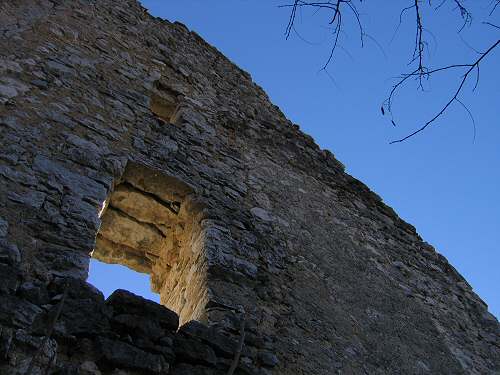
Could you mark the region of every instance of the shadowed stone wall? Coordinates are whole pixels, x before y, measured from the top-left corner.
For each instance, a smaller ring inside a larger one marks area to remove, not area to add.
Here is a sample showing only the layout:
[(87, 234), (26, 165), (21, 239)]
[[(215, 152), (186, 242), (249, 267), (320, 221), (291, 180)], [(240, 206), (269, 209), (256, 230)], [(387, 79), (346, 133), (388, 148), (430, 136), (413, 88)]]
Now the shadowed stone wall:
[[(499, 324), (457, 271), (372, 191), (344, 172), (342, 164), (286, 118), (249, 76), (185, 26), (152, 17), (134, 0), (3, 0), (0, 7), (0, 373), (23, 373), (45, 336), (64, 294), (62, 285), (73, 285), (52, 336), (45, 342), (37, 371), (58, 374), (215, 374), (226, 372), (240, 332), (241, 310), (246, 312), (245, 343), (238, 374), (493, 374), (500, 371)], [(182, 321), (201, 319), (194, 341), (184, 340), (174, 327), (160, 323), (166, 308), (126, 298), (106, 300), (85, 281), (92, 252), (100, 259), (119, 262), (152, 275), (152, 287), (160, 293), (162, 303), (179, 313)], [(215, 350), (220, 336), (230, 339), (234, 346)]]

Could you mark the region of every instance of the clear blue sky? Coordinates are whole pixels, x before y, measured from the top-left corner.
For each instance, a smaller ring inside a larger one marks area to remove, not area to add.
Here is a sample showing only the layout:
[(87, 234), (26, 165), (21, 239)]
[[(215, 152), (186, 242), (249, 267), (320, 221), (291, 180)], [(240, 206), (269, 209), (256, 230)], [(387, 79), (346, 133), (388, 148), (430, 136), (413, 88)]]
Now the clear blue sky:
[[(347, 16), (345, 33), (341, 35), (341, 45), (328, 69), (330, 76), (320, 70), (328, 55), (331, 35), (321, 15), (304, 12), (297, 17), (297, 33), (285, 42), (284, 34), (289, 12), (277, 6), (287, 1), (201, 0), (142, 0), (143, 4), (153, 15), (186, 24), (238, 65), (247, 71), (289, 118), (314, 138), (319, 145), (332, 151), (346, 166), (347, 172), (359, 179), (380, 195), (401, 217), (415, 226), (420, 235), (446, 257), (470, 283), (496, 316), (500, 317), (500, 123), (500, 76), (498, 72), (500, 49), (481, 65), (481, 77), (478, 88), (472, 93), (473, 82), (467, 85), (461, 97), (475, 117), (477, 132), (474, 142), (473, 125), (464, 109), (456, 106), (425, 132), (402, 144), (388, 145), (390, 140), (406, 135), (427, 120), (444, 104), (458, 84), (459, 74), (446, 74), (427, 83), (425, 94), (419, 93), (413, 83), (395, 100), (394, 111), (398, 127), (393, 127), (387, 117), (381, 115), (380, 106), (393, 82), (391, 78), (405, 71), (412, 51), (415, 33), (414, 15), (409, 12), (391, 43), (399, 19), (400, 1), (366, 1), (359, 9), (367, 37), (364, 48), (359, 48), (359, 37)], [(430, 32), (425, 34), (429, 41), (429, 58), (433, 65), (471, 62), (477, 55), (467, 44), (481, 51), (500, 36), (500, 32), (481, 23), (480, 14), (484, 15), (489, 1), (477, 1), (475, 26), (465, 29), (460, 39), (456, 32), (461, 25), (459, 14), (453, 11), (451, 0), (440, 11), (425, 15), (424, 20)], [(123, 287), (152, 298), (147, 278), (137, 278), (128, 273), (92, 261), (90, 280), (107, 294), (116, 288)], [(500, 9), (489, 21), (500, 20)]]

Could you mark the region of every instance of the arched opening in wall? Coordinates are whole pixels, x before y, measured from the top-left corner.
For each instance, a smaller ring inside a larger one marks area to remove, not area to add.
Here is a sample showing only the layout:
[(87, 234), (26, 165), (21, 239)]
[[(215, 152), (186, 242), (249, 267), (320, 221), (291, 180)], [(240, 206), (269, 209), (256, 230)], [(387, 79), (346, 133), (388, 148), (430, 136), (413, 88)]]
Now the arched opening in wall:
[(198, 224), (202, 210), (197, 206), (191, 187), (179, 180), (143, 165), (129, 162), (120, 180), (115, 182), (114, 189), (103, 204), (100, 216), (101, 222), (92, 256), (96, 260), (110, 264), (118, 264), (140, 273), (149, 275), (152, 291), (159, 294), (161, 303), (178, 313), (182, 322), (193, 320), (202, 320), (207, 299), (205, 283), (205, 258), (203, 254), (203, 233)]

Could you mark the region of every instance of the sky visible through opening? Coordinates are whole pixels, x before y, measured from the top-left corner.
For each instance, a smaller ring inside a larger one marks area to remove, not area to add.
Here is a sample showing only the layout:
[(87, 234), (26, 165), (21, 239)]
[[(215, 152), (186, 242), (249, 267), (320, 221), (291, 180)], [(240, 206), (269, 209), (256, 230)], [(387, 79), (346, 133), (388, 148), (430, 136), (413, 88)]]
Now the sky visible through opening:
[[(468, 113), (457, 104), (427, 131), (403, 144), (389, 145), (389, 141), (406, 135), (420, 126), (445, 104), (459, 83), (460, 73), (446, 73), (425, 83), (426, 92), (419, 92), (413, 82), (394, 101), (394, 114), (397, 126), (392, 126), (389, 118), (381, 115), (380, 107), (397, 75), (410, 70), (408, 64), (413, 48), (415, 29), (413, 14), (404, 16), (399, 31), (395, 34), (402, 5), (395, 1), (362, 2), (361, 19), (367, 36), (364, 48), (360, 48), (356, 26), (346, 19), (346, 28), (327, 74), (320, 70), (329, 54), (331, 32), (325, 25), (325, 18), (318, 13), (302, 12), (298, 15), (296, 29), (289, 40), (285, 42), (284, 33), (288, 18), (288, 10), (277, 6), (287, 2), (238, 0), (203, 1), (199, 0), (142, 0), (142, 4), (155, 16), (182, 23), (196, 32), (251, 75), (289, 119), (296, 123), (322, 147), (331, 150), (346, 167), (347, 172), (365, 183), (404, 219), (416, 227), (419, 234), (449, 260), (467, 280), (496, 316), (500, 317), (500, 198), (500, 105), (499, 50), (483, 62), (478, 88), (472, 93), (474, 78), (466, 84), (462, 98), (475, 118), (476, 136)], [(448, 1), (439, 11), (424, 14), (428, 33), (430, 63), (437, 66), (455, 63), (467, 63), (478, 57), (474, 49), (482, 50), (498, 38), (498, 32), (483, 24), (480, 16), (458, 36), (457, 31), (462, 24), (459, 14)], [(118, 272), (101, 269), (93, 260), (90, 280), (102, 289), (119, 279)], [(473, 10), (483, 15), (488, 13), (488, 1), (477, 1)], [(489, 20), (499, 23), (500, 9)]]
[(160, 295), (152, 292), (150, 286), (150, 278), (149, 274), (143, 274), (132, 270), (124, 266), (116, 264), (108, 264), (92, 259), (90, 263), (88, 282), (97, 287), (102, 291), (106, 298), (118, 289), (124, 289), (148, 299), (152, 300), (158, 303), (160, 302)]

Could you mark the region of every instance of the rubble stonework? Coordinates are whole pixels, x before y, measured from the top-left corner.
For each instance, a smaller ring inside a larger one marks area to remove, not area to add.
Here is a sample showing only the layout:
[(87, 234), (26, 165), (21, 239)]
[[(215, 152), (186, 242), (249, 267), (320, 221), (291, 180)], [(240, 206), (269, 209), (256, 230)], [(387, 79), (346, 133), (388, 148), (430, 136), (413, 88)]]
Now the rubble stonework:
[[(451, 265), (363, 184), (344, 172), (342, 164), (287, 119), (248, 75), (183, 25), (152, 17), (134, 0), (2, 0), (0, 10), (0, 374), (204, 374), (226, 374), (236, 355), (241, 354), (235, 374), (500, 374), (500, 326), (477, 295)], [(150, 274), (152, 288), (161, 295), (162, 306), (120, 290), (107, 299), (86, 281), (90, 256)], [(240, 353), (238, 339), (244, 339)]]

